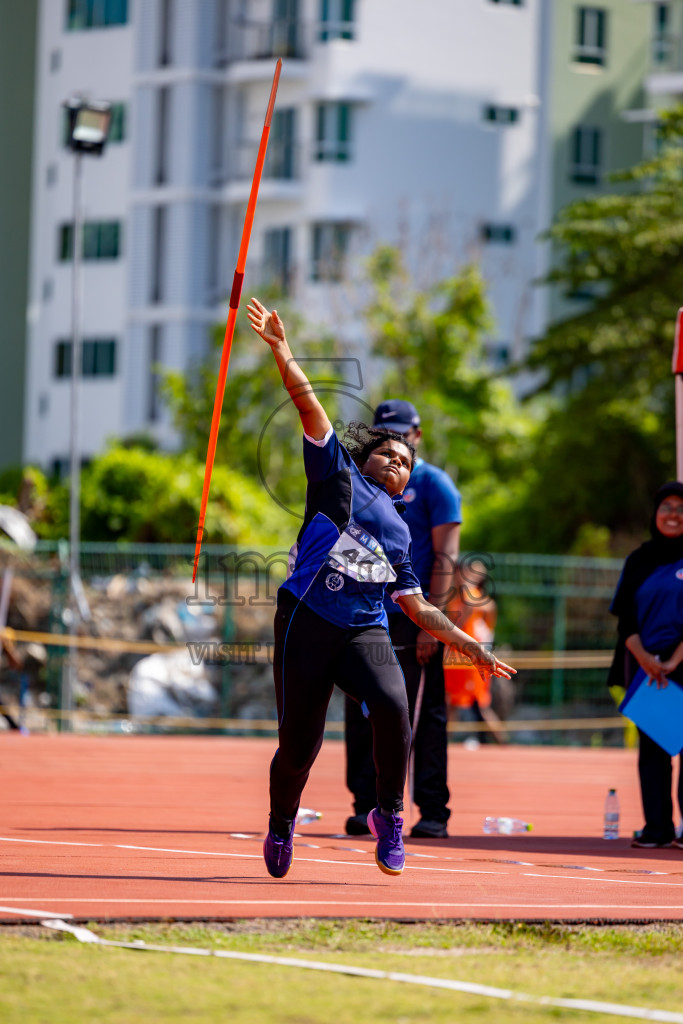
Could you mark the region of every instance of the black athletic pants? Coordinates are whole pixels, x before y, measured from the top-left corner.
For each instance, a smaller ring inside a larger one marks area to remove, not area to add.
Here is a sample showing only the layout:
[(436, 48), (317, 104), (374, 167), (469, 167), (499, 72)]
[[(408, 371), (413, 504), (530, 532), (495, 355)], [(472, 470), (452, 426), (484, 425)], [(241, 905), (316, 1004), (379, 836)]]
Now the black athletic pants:
[[(450, 816), (447, 780), (447, 721), (442, 660), (443, 647), (440, 643), (438, 650), (425, 667), (425, 680), (414, 743), (414, 799), (424, 820), (446, 823)], [(345, 709), (346, 729), (347, 785), (354, 797), (354, 813), (361, 814), (372, 809), (375, 778), (370, 729), (355, 703), (347, 699)], [(411, 725), (414, 720), (422, 667), (417, 663), (416, 642), (420, 628), (404, 614), (389, 615), (389, 632), (405, 677)]]
[[(673, 838), (672, 765), (672, 757), (653, 740), (639, 729), (640, 740), (638, 766), (644, 815), (647, 831), (656, 840), (667, 842)], [(678, 784), (678, 800), (680, 811), (683, 816), (683, 771), (680, 770)]]
[(320, 617), (286, 590), (279, 590), (275, 622), (274, 674), (279, 727), (279, 745), (270, 767), (271, 827), (284, 837), (290, 832), (309, 773), (322, 744), (327, 707), (335, 684), (368, 716), (372, 731), (372, 745), (377, 782), (376, 793), (368, 810), (377, 805), (386, 811), (401, 811), (410, 747), (410, 729), (407, 697), (403, 675), (387, 633), (382, 627), (341, 628)]

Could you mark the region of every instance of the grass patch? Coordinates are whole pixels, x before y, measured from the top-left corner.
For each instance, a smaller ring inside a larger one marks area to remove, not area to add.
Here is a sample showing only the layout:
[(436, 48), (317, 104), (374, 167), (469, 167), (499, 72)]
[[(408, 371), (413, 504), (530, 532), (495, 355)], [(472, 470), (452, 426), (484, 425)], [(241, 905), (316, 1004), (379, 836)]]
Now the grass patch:
[[(68, 1024), (84, 1018), (102, 1024), (178, 1021), (200, 1024), (224, 1020), (237, 1024), (277, 1021), (286, 1024), (355, 1024), (370, 1019), (379, 1024), (494, 1022), (615, 1021), (606, 1015), (511, 1003), (419, 986), (324, 974), (298, 969), (200, 957), (140, 952), (83, 945), (71, 937), (34, 926), (0, 928), (0, 1019), (5, 1024)], [(102, 938), (299, 957), (391, 971), (476, 982), (539, 995), (568, 998), (587, 998), (681, 1012), (680, 962), (683, 949), (683, 925), (597, 927), (504, 922), (486, 925), (442, 922), (402, 923), (393, 921), (306, 919), (245, 921), (216, 924), (178, 923), (91, 925)]]

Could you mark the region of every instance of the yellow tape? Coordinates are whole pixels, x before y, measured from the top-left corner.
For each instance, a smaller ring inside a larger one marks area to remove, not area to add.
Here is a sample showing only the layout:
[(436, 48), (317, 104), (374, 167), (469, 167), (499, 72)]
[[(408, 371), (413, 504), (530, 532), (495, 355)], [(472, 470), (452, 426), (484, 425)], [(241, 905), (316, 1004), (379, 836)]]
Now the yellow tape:
[[(198, 730), (215, 729), (273, 733), (277, 730), (277, 721), (218, 718), (200, 718), (180, 716), (142, 716), (120, 715), (82, 710), (41, 709), (28, 709), (51, 720), (87, 723), (93, 721), (129, 722), (134, 725), (174, 727)], [(46, 646), (64, 647), (107, 652), (124, 652), (144, 654), (181, 652), (188, 650), (185, 644), (157, 644), (152, 642), (6, 629), (0, 631), (0, 637), (16, 643), (40, 643)], [(611, 665), (612, 653), (601, 650), (560, 652), (526, 651), (503, 653), (503, 658), (518, 669), (577, 668), (602, 668)], [(627, 726), (627, 720), (621, 717), (604, 718), (541, 719), (500, 722), (495, 728), (507, 732), (619, 729)], [(450, 734), (481, 732), (491, 732), (487, 722), (450, 722), (447, 727)], [(264, 664), (268, 662), (268, 653), (254, 651), (249, 654), (249, 664)], [(327, 722), (327, 731), (344, 731), (344, 722)], [(4, 710), (16, 717), (18, 708), (0, 708), (0, 712)]]
[[(70, 710), (30, 708), (25, 710), (52, 720), (62, 720), (75, 722), (104, 721), (130, 723), (133, 727), (137, 725), (188, 728), (197, 730), (220, 729), (271, 733), (277, 731), (277, 721), (224, 718), (201, 718), (178, 716), (148, 716), (89, 711), (82, 709)], [(627, 723), (626, 718), (613, 716), (602, 718), (542, 719), (501, 721), (495, 725), (497, 730), (510, 732), (533, 731), (594, 730), (624, 728)], [(490, 732), (490, 726), (484, 722), (452, 722), (447, 725), (449, 733)], [(340, 721), (327, 721), (325, 730), (342, 732), (345, 724)], [(21, 712), (16, 706), (0, 706), (0, 713), (5, 711), (15, 717)]]
[(16, 630), (8, 627), (0, 631), (0, 637), (14, 643), (39, 643), (46, 646), (71, 647), (82, 649), (148, 654), (155, 653), (170, 653), (188, 650), (184, 644), (158, 644), (150, 642), (118, 639), (101, 637), (94, 637)]
[[(144, 654), (181, 652), (187, 650), (187, 645), (178, 643), (160, 644), (147, 641), (137, 641), (103, 637), (96, 637), (17, 630), (8, 627), (0, 631), (0, 638), (16, 643), (39, 643), (44, 645), (119, 653), (123, 652)], [(601, 650), (579, 651), (522, 651), (500, 652), (500, 657), (518, 669), (532, 669), (565, 668), (570, 669), (593, 668), (608, 668), (612, 662), (613, 652)], [(249, 650), (248, 664), (266, 664), (269, 660), (268, 651)], [(238, 648), (244, 646), (236, 642), (225, 646)], [(262, 646), (269, 646), (264, 642)]]

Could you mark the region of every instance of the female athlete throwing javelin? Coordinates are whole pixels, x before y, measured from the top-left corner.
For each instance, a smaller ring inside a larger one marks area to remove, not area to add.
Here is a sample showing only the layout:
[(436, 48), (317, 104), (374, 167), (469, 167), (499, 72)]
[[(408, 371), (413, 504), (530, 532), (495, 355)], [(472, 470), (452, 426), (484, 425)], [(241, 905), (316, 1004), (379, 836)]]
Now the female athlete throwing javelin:
[(465, 653), (483, 673), (509, 677), (513, 670), (457, 627), (424, 599), (410, 561), (410, 534), (396, 506), (413, 468), (414, 450), (403, 436), (352, 424), (342, 445), (303, 371), (293, 359), (280, 318), (253, 298), (247, 308), (252, 328), (270, 346), (282, 379), (301, 418), (307, 487), (305, 517), (294, 549), (295, 561), (289, 577), (279, 590), (275, 621), (274, 673), (278, 719), (279, 746), (270, 765), (270, 827), (264, 843), (264, 858), (269, 873), (277, 878), (285, 877), (293, 860), (293, 831), (300, 798), (323, 739), (326, 712), (335, 683), (359, 705), (372, 724), (378, 805), (368, 816), (368, 825), (377, 841), (375, 856), (380, 870), (391, 875), (401, 874), (404, 864), (401, 811), (410, 747), (409, 711), (403, 675), (388, 637), (383, 601), (385, 589), (409, 617), (438, 640)]

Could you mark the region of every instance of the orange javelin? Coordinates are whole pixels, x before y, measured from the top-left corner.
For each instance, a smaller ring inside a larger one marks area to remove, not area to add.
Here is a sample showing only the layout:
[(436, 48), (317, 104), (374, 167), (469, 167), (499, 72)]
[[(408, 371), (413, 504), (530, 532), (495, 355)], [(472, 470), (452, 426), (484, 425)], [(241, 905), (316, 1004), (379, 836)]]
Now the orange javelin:
[(208, 447), (194, 560), (192, 581), (195, 581), (202, 540), (212, 472), (215, 457), (221, 413), (236, 318), (243, 284), (244, 272), (258, 194), (266, 153), (272, 117), (283, 60), (278, 59), (275, 70), (249, 197), (238, 257), (234, 275), (220, 365)]

